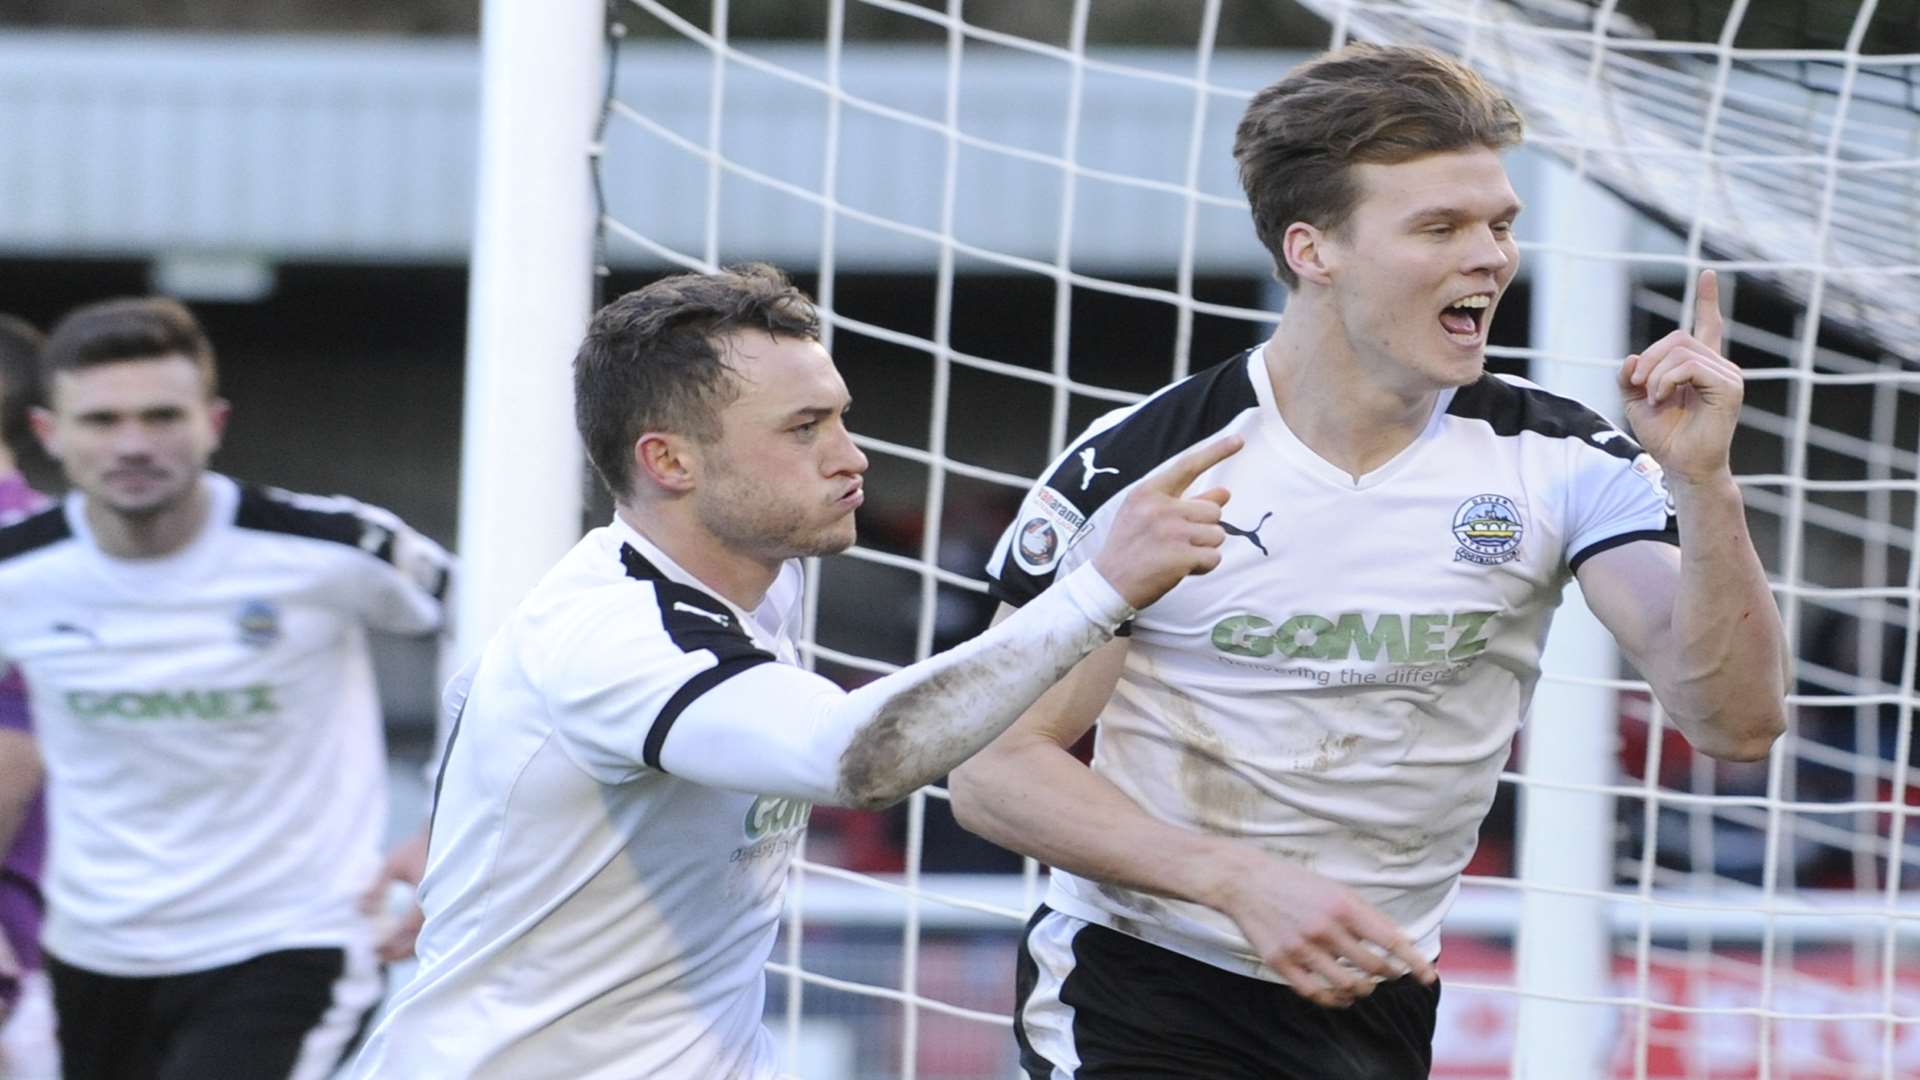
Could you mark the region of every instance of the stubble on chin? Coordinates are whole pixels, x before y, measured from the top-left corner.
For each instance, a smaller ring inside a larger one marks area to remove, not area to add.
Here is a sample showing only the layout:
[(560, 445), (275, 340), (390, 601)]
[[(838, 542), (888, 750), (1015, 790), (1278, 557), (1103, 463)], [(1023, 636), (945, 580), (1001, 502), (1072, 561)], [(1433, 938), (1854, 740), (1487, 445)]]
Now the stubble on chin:
[(776, 504), (770, 493), (761, 491), (743, 495), (724, 504), (726, 511), (715, 513), (710, 509), (703, 517), (706, 530), (730, 548), (769, 562), (838, 554), (853, 546), (855, 534), (851, 518), (824, 526), (807, 522), (805, 515), (795, 512), (767, 514), (765, 508)]
[(835, 555), (845, 552), (855, 545), (857, 541), (857, 534), (850, 522), (844, 529), (837, 529), (820, 550), (813, 554), (820, 555)]
[(791, 550), (790, 558), (821, 557), (843, 553), (855, 544), (857, 537), (850, 514), (847, 520), (816, 531), (810, 537), (792, 536), (788, 545)]

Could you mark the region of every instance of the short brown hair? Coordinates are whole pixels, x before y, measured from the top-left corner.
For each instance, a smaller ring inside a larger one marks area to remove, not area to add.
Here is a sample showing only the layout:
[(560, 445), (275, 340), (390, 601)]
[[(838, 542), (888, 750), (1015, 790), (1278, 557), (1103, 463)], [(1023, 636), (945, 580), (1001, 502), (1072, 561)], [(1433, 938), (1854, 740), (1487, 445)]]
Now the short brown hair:
[(1354, 44), (1304, 63), (1253, 97), (1238, 126), (1233, 152), (1252, 211), (1256, 233), (1274, 258), (1276, 277), (1291, 289), (1298, 286), (1297, 276), (1286, 264), (1283, 247), (1286, 230), (1297, 221), (1331, 231), (1344, 223), (1360, 197), (1349, 167), (1357, 163), (1395, 164), (1433, 153), (1483, 147), (1498, 150), (1516, 144), (1523, 134), (1522, 118), (1512, 102), (1470, 69), (1432, 49)]
[(183, 356), (199, 369), (208, 396), (217, 393), (217, 367), (211, 343), (192, 313), (180, 302), (165, 297), (115, 298), (75, 308), (60, 320), (49, 334), (42, 355), (42, 369), (51, 381), (51, 375), (116, 362)]
[(0, 440), (8, 450), (17, 456), (30, 449), (33, 443), (28, 416), (32, 407), (41, 403), (39, 369), (40, 354), (45, 342), (45, 336), (29, 322), (16, 316), (0, 314)]
[(723, 336), (741, 330), (762, 330), (770, 335), (819, 340), (819, 320), (811, 299), (774, 266), (750, 262), (713, 273), (688, 273), (666, 277), (608, 303), (593, 317), (573, 364), (576, 423), (591, 464), (617, 500), (630, 495), (633, 445), (647, 432), (672, 432), (710, 443), (720, 436), (719, 413), (739, 392), (724, 350)]

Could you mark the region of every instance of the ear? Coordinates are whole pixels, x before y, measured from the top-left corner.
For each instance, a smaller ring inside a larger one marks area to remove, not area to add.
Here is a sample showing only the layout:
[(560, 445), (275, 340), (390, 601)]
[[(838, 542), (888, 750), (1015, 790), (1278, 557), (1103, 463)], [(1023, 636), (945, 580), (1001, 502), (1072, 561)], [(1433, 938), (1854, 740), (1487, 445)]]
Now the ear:
[(60, 460), (60, 455), (54, 414), (50, 409), (40, 406), (34, 406), (27, 410), (30, 428), (48, 456), (56, 461)]
[(209, 421), (214, 438), (213, 446), (216, 450), (222, 443), (231, 413), (231, 403), (224, 398), (214, 397), (208, 403)]
[(698, 473), (697, 460), (691, 440), (674, 433), (647, 432), (634, 443), (632, 463), (635, 481), (649, 482), (670, 494), (683, 494), (692, 490)]
[(1281, 255), (1289, 269), (1303, 281), (1325, 286), (1332, 282), (1326, 260), (1327, 235), (1320, 228), (1305, 222), (1293, 222), (1284, 234)]

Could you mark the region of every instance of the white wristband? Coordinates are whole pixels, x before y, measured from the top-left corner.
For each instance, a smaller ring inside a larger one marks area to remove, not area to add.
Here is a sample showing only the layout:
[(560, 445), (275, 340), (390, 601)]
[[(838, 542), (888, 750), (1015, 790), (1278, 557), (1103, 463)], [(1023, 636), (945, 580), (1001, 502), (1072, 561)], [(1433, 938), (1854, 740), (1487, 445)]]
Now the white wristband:
[(1057, 581), (1056, 585), (1087, 619), (1110, 634), (1137, 614), (1117, 589), (1089, 562)]

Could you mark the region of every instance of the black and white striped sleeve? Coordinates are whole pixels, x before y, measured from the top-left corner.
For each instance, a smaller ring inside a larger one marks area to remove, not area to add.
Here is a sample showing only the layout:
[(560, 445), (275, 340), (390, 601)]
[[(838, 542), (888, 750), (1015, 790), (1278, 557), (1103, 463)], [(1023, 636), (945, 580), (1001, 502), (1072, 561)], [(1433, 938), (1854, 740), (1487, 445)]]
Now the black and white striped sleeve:
[(653, 587), (665, 634), (683, 656), (705, 665), (672, 688), (651, 719), (642, 748), (642, 760), (649, 768), (661, 769), (660, 753), (665, 739), (690, 705), (723, 683), (760, 665), (776, 663), (776, 657), (754, 644), (725, 606), (698, 590), (666, 582)]
[(1591, 408), (1518, 377), (1487, 375), (1456, 393), (1447, 408), (1451, 415), (1486, 424), (1496, 436), (1529, 445), (1530, 452), (1554, 455), (1554, 482), (1563, 516), (1564, 556), (1568, 573), (1577, 572), (1584, 560), (1613, 547), (1642, 540), (1678, 544), (1678, 523), (1660, 466), (1634, 439)]
[(1168, 386), (1143, 402), (1107, 413), (1096, 421), (1055, 460), (1028, 493), (1014, 519), (1001, 537), (987, 565), (990, 594), (1007, 605), (1021, 607), (1093, 555), (1104, 540), (1100, 529), (1117, 513), (1119, 496), (1174, 456), (1220, 432), (1259, 401), (1247, 373), (1249, 353), (1244, 353)]
[(668, 579), (630, 546), (620, 551), (627, 579), (619, 588), (598, 590), (534, 617), (533, 636), (546, 643), (532, 663), (551, 708), (551, 719), (564, 748), (584, 770), (604, 782), (621, 783), (647, 770), (659, 770), (661, 747), (691, 704), (733, 678), (760, 665), (775, 664), (776, 658), (753, 641), (731, 606), (703, 590)]
[(522, 643), (540, 643), (528, 662), (538, 697), (568, 757), (595, 779), (615, 785), (660, 772), (711, 787), (859, 806), (880, 800), (903, 780), (926, 783), (997, 733), (1132, 614), (1119, 594), (1091, 568), (1070, 575), (1036, 602), (969, 642), (847, 693), (820, 675), (778, 661), (747, 634), (737, 610), (702, 589), (663, 579), (628, 547), (628, 581), (526, 615)]
[(1569, 441), (1569, 508), (1567, 558), (1568, 572), (1576, 572), (1588, 558), (1612, 548), (1642, 540), (1679, 545), (1678, 523), (1673, 502), (1660, 466), (1630, 437), (1595, 415), (1596, 427)]
[(1091, 567), (1067, 575), (1045, 594), (976, 638), (847, 693), (820, 676), (786, 664), (760, 664), (722, 681), (689, 703), (661, 747), (660, 767), (677, 776), (713, 787), (796, 798), (815, 803), (873, 807), (893, 801), (948, 770), (1000, 732), (1132, 613), (1118, 593)]
[(444, 549), (388, 511), (344, 496), (316, 496), (267, 487), (246, 486), (242, 490), (235, 520), (239, 528), (326, 543), (343, 555), (327, 564), (336, 568), (329, 585), (333, 595), (373, 628), (399, 634), (425, 634), (444, 628), (454, 561)]

